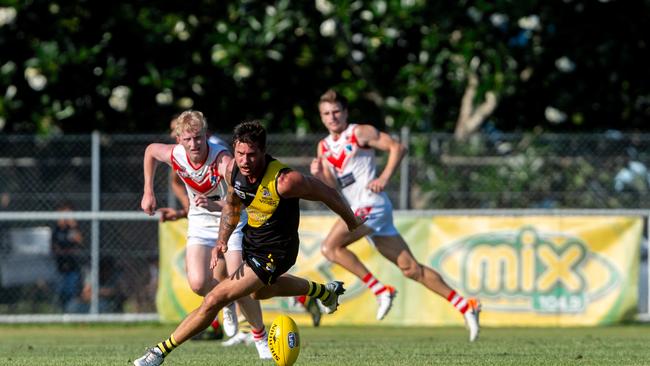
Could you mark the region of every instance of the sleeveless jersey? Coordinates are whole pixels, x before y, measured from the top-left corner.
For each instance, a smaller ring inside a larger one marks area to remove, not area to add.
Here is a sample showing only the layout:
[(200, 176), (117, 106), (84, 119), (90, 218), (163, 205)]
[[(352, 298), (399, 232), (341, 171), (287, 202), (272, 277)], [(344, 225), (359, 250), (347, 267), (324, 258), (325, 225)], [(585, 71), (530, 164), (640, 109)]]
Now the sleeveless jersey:
[(241, 174), (239, 168), (235, 165), (232, 172), (231, 182), (235, 192), (242, 200), (246, 208), (248, 219), (247, 223), (243, 230), (244, 234), (244, 251), (253, 251), (262, 247), (274, 246), (280, 249), (287, 249), (298, 245), (299, 207), (299, 200), (295, 198), (286, 199), (281, 197), (277, 191), (277, 178), (279, 173), (290, 168), (266, 154), (266, 166), (264, 176), (253, 183), (249, 183), (246, 177)]
[(326, 162), (335, 177), (343, 195), (351, 206), (352, 210), (355, 211), (360, 208), (377, 206), (386, 204), (388, 197), (384, 192), (376, 193), (367, 188), (369, 182), (376, 178), (376, 167), (375, 152), (373, 148), (366, 148), (359, 145), (354, 132), (357, 124), (349, 124), (337, 139), (330, 135), (320, 141), (321, 156)]

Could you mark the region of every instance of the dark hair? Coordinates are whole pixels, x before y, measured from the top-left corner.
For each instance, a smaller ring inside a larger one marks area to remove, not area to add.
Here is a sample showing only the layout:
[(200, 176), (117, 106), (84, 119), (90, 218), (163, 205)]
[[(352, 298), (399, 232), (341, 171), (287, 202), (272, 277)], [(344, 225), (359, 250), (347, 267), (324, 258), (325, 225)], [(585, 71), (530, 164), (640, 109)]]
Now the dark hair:
[(234, 132), (233, 138), (232, 142), (233, 146), (237, 143), (255, 144), (260, 150), (265, 151), (266, 149), (266, 130), (257, 119), (252, 121), (246, 121), (239, 124), (235, 127)]
[(61, 202), (56, 206), (56, 208), (57, 210), (62, 211), (67, 210), (72, 211), (74, 210), (74, 206), (71, 201), (65, 200)]
[(348, 102), (347, 98), (337, 92), (333, 89), (329, 89), (320, 97), (319, 104), (324, 102), (331, 103), (339, 103), (341, 107), (343, 110), (347, 110), (348, 106)]

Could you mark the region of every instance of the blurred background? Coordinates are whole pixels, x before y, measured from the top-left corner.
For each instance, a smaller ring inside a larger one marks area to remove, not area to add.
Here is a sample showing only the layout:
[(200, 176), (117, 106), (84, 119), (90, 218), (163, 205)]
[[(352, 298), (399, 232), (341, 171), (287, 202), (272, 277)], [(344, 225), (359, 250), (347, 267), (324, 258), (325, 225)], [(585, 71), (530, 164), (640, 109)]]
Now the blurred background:
[[(191, 108), (205, 112), (212, 131), (227, 139), (234, 125), (246, 119), (261, 119), (270, 132), (269, 152), (306, 173), (317, 142), (324, 135), (317, 109), (318, 98), (328, 87), (335, 87), (350, 100), (350, 122), (369, 123), (395, 136), (409, 147), (409, 154), (386, 190), (400, 210), (587, 209), (644, 216), (649, 207), (650, 173), (647, 166), (650, 150), (650, 55), (648, 48), (650, 0), (472, 1), (449, 2), (416, 0), (338, 1), (143, 1), (129, 2), (7, 0), (0, 2), (0, 248), (0, 314), (154, 313), (158, 250), (157, 222), (138, 212), (142, 186), (142, 156), (147, 143), (170, 140), (167, 131), (172, 115)], [(156, 183), (159, 205), (177, 206), (169, 190), (169, 173), (160, 168)], [(641, 295), (639, 313), (647, 312), (647, 300)], [(304, 210), (319, 210), (323, 207), (303, 203)], [(641, 282), (648, 276), (642, 265)], [(645, 250), (638, 259), (645, 263)]]

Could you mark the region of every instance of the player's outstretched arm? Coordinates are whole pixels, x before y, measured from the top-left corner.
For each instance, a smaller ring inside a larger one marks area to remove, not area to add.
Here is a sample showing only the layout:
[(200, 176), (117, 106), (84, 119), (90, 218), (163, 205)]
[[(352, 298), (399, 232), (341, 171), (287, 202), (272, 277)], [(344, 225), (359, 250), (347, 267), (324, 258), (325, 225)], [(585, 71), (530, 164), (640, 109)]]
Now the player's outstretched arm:
[(407, 151), (407, 149), (403, 144), (396, 140), (386, 133), (378, 131), (373, 125), (359, 125), (355, 130), (355, 134), (361, 146), (368, 146), (375, 149), (388, 152), (388, 160), (381, 174), (375, 179), (369, 183), (367, 188), (376, 193), (383, 191), (396, 170)]
[(283, 197), (288, 198), (299, 198), (314, 201), (321, 201), (342, 218), (347, 225), (349, 230), (352, 231), (365, 222), (365, 220), (355, 216), (348, 204), (336, 189), (330, 187), (314, 177), (307, 176), (295, 171), (286, 171), (279, 176), (277, 185), (279, 194)]
[(141, 202), (141, 207), (144, 212), (150, 215), (154, 215), (156, 208), (156, 201), (154, 193), (154, 186), (153, 182), (158, 162), (163, 162), (171, 165), (171, 155), (174, 145), (166, 144), (154, 143), (149, 145), (148, 145), (145, 151), (143, 164), (144, 168), (144, 183), (143, 196)]

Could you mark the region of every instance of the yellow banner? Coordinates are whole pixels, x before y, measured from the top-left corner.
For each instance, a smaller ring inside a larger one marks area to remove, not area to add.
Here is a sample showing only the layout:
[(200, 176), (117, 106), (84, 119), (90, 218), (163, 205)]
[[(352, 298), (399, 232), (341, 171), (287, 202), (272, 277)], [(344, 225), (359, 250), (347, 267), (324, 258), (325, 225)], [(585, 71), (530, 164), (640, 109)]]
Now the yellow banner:
[[(479, 297), (484, 305), (480, 323), (489, 326), (564, 326), (608, 324), (620, 321), (635, 313), (638, 289), (639, 250), (643, 224), (640, 218), (610, 216), (584, 217), (519, 216), (515, 217), (408, 217), (396, 217), (396, 225), (418, 261), (439, 271), (450, 286), (463, 295)], [(300, 229), (301, 249), (298, 260), (290, 273), (323, 283), (335, 279), (344, 281), (347, 291), (336, 314), (323, 316), (322, 324), (445, 325), (462, 325), (464, 319), (446, 300), (432, 293), (419, 284), (404, 278), (396, 266), (384, 259), (365, 238), (349, 247), (379, 280), (397, 288), (398, 292), (393, 308), (387, 317), (379, 323), (375, 318), (376, 304), (374, 297), (357, 277), (324, 259), (319, 245), (336, 219), (332, 216), (302, 216)], [(185, 222), (160, 224), (161, 260), (158, 309), (163, 320), (176, 321), (200, 304), (200, 298), (189, 291), (183, 266)], [(309, 317), (286, 298), (276, 298), (262, 302), (267, 323), (280, 313), (290, 313), (298, 324), (310, 324)]]

